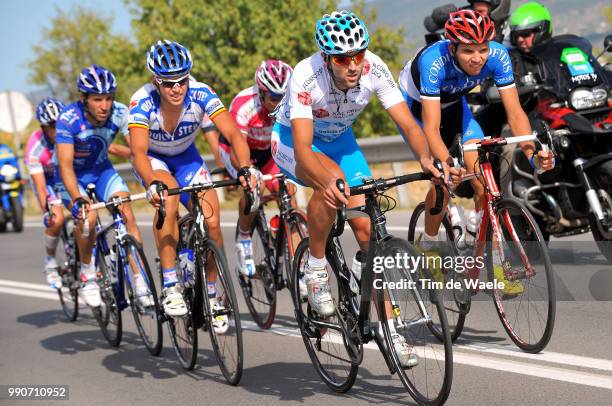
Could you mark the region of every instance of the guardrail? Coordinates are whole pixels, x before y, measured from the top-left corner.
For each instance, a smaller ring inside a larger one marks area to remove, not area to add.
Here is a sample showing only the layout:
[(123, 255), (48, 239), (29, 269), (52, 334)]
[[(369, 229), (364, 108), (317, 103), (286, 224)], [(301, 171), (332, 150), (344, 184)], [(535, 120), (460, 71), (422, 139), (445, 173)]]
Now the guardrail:
[[(358, 144), (362, 150), (369, 164), (386, 163), (393, 163), (392, 168), (394, 177), (403, 174), (402, 162), (407, 161), (414, 160), (415, 157), (412, 151), (404, 140), (400, 135), (399, 135), (372, 138), (357, 139)], [(127, 181), (137, 181), (134, 175), (133, 169), (131, 163), (122, 163), (114, 166), (123, 179)], [(409, 205), (409, 201), (406, 186), (402, 185), (397, 189), (399, 206), (405, 207)], [(303, 187), (298, 187), (297, 195), (298, 205), (302, 207), (306, 206), (306, 197)], [(217, 167), (212, 154), (207, 154), (202, 157), (209, 169)], [(217, 189), (220, 201), (224, 200), (223, 189)]]

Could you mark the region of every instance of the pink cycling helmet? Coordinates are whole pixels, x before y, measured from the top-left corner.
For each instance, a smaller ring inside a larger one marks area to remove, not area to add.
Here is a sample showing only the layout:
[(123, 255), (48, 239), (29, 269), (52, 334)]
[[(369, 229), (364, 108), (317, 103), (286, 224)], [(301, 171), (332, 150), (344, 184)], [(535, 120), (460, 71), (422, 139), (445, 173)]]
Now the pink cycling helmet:
[(255, 79), (258, 87), (261, 91), (268, 92), (275, 96), (283, 96), (286, 91), (292, 71), (291, 66), (281, 60), (269, 59), (260, 64), (255, 73)]

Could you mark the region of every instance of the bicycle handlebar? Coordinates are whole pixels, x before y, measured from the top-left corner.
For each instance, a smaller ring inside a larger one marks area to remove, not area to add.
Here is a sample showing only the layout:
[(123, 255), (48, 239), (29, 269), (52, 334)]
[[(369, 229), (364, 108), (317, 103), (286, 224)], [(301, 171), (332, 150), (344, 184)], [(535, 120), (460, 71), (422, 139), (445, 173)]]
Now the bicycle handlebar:
[(89, 210), (97, 210), (103, 208), (112, 207), (116, 207), (120, 205), (128, 202), (146, 199), (146, 192), (141, 193), (122, 197), (116, 196), (112, 197), (109, 201), (96, 203), (89, 206)]
[(502, 137), (494, 138), (486, 137), (481, 141), (477, 143), (471, 144), (463, 145), (463, 152), (476, 151), (479, 149), (489, 149), (493, 147), (500, 146), (509, 145), (523, 142), (534, 141), (542, 145), (546, 145), (539, 141), (536, 134), (532, 134), (528, 135), (516, 136), (506, 138)]

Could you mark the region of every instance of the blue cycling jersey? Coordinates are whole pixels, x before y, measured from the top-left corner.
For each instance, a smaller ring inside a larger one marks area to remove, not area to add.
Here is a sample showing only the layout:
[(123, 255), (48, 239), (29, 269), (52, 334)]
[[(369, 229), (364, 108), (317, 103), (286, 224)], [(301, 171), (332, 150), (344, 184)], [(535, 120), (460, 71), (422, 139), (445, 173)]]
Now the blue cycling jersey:
[[(56, 123), (56, 144), (74, 144), (74, 155), (73, 166), (75, 171), (96, 167), (108, 161), (108, 148), (118, 132), (127, 135), (128, 112), (126, 106), (118, 102), (113, 102), (111, 115), (101, 127), (95, 127), (85, 118), (84, 104), (80, 100), (68, 106), (63, 110)], [(54, 154), (54, 162), (57, 166), (57, 154)]]
[(498, 88), (510, 87), (514, 85), (514, 79), (512, 65), (508, 52), (504, 46), (494, 41), (489, 42), (490, 51), (486, 62), (480, 73), (475, 76), (468, 76), (456, 63), (449, 49), (450, 41), (442, 40), (420, 50), (415, 57), (406, 66), (400, 74), (400, 87), (403, 93), (413, 99), (419, 101), (423, 98), (440, 99), (442, 105), (457, 101), (464, 95), (487, 79), (492, 78)]
[(147, 84), (140, 88), (132, 97), (130, 104), (129, 127), (140, 127), (149, 129), (149, 151), (166, 156), (176, 156), (187, 150), (194, 142), (198, 129), (210, 127), (210, 120), (214, 120), (216, 116), (226, 110), (223, 104), (212, 88), (205, 84), (190, 79), (188, 89), (179, 121), (171, 135), (163, 127), (163, 117), (160, 110), (160, 96), (156, 88), (151, 84)]

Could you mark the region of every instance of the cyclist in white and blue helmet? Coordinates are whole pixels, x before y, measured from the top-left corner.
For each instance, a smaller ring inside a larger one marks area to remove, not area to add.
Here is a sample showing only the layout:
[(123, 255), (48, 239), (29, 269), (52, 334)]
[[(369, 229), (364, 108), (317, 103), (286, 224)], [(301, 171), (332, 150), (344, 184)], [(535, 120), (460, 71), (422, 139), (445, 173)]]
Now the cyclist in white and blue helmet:
[[(91, 211), (87, 214), (90, 229), (88, 237), (82, 237), (83, 222), (81, 209), (91, 203), (86, 192), (87, 185), (91, 183), (95, 185), (96, 198), (101, 201), (107, 201), (114, 196), (127, 196), (129, 192), (126, 184), (113, 167), (109, 158), (109, 153), (126, 159), (130, 156), (129, 148), (112, 143), (118, 132), (126, 134), (128, 115), (126, 106), (114, 100), (114, 94), (117, 87), (116, 77), (107, 69), (96, 64), (82, 69), (77, 79), (77, 87), (81, 95), (79, 100), (65, 107), (56, 122), (56, 137), (57, 149), (55, 162), (56, 186), (65, 206), (70, 208), (77, 224), (77, 242), (79, 249), (81, 264), (81, 278), (84, 284), (80, 292), (88, 305), (92, 307), (100, 306), (101, 300), (98, 286), (96, 282), (96, 266), (92, 256), (92, 250), (95, 238), (96, 211)], [(129, 232), (140, 241), (140, 235), (130, 204), (125, 204), (119, 207)], [(138, 274), (136, 278), (136, 292), (147, 288)]]
[[(352, 124), (375, 94), (396, 124), (404, 131), (424, 170), (437, 172), (433, 167), (424, 135), (405, 104), (397, 84), (385, 63), (376, 55), (368, 50), (370, 39), (365, 23), (351, 11), (335, 11), (316, 21), (315, 40), (320, 51), (302, 61), (295, 67), (287, 93), (278, 113), (272, 136), (272, 154), (279, 168), (294, 181), (314, 189), (308, 208), (308, 224), (310, 239), (310, 253), (305, 275), (308, 300), (313, 311), (321, 318), (333, 316), (335, 308), (329, 288), (325, 244), (339, 205), (346, 202), (351, 207), (364, 205), (364, 198), (342, 194), (336, 185), (337, 179), (342, 179), (350, 186), (360, 185), (365, 177), (371, 177), (370, 169), (352, 131)], [(369, 244), (369, 219), (358, 218), (349, 220), (361, 248), (353, 263), (353, 268), (360, 274), (362, 260)], [(394, 334), (394, 342), (405, 366), (415, 365), (416, 360), (402, 336)]]
[[(231, 142), (240, 168), (239, 175), (246, 187), (245, 177), (250, 177), (250, 158), (248, 145), (218, 96), (211, 87), (194, 79), (190, 75), (193, 64), (189, 50), (175, 41), (163, 40), (152, 45), (147, 55), (147, 66), (153, 75), (152, 81), (139, 89), (132, 97), (130, 104), (129, 132), (134, 168), (148, 192), (149, 201), (155, 206), (159, 204), (158, 186), (174, 188), (211, 181), (209, 172), (195, 145), (195, 136), (210, 118), (219, 131)], [(178, 195), (165, 199), (166, 219), (161, 229), (152, 228), (156, 238), (163, 278), (162, 303), (165, 314), (171, 317), (182, 317), (187, 311), (176, 272), (176, 238), (178, 230), (176, 221), (179, 203)], [(219, 204), (216, 192), (212, 190), (204, 193), (201, 200), (211, 238), (221, 247), (223, 242), (221, 233)], [(208, 293), (213, 308), (223, 306), (216, 293), (216, 272), (209, 272)], [(229, 326), (227, 316), (219, 316), (213, 323), (213, 328), (219, 333), (226, 332)], [(190, 200), (188, 193), (180, 196), (181, 204), (188, 206)], [(183, 257), (194, 257), (186, 251)]]

